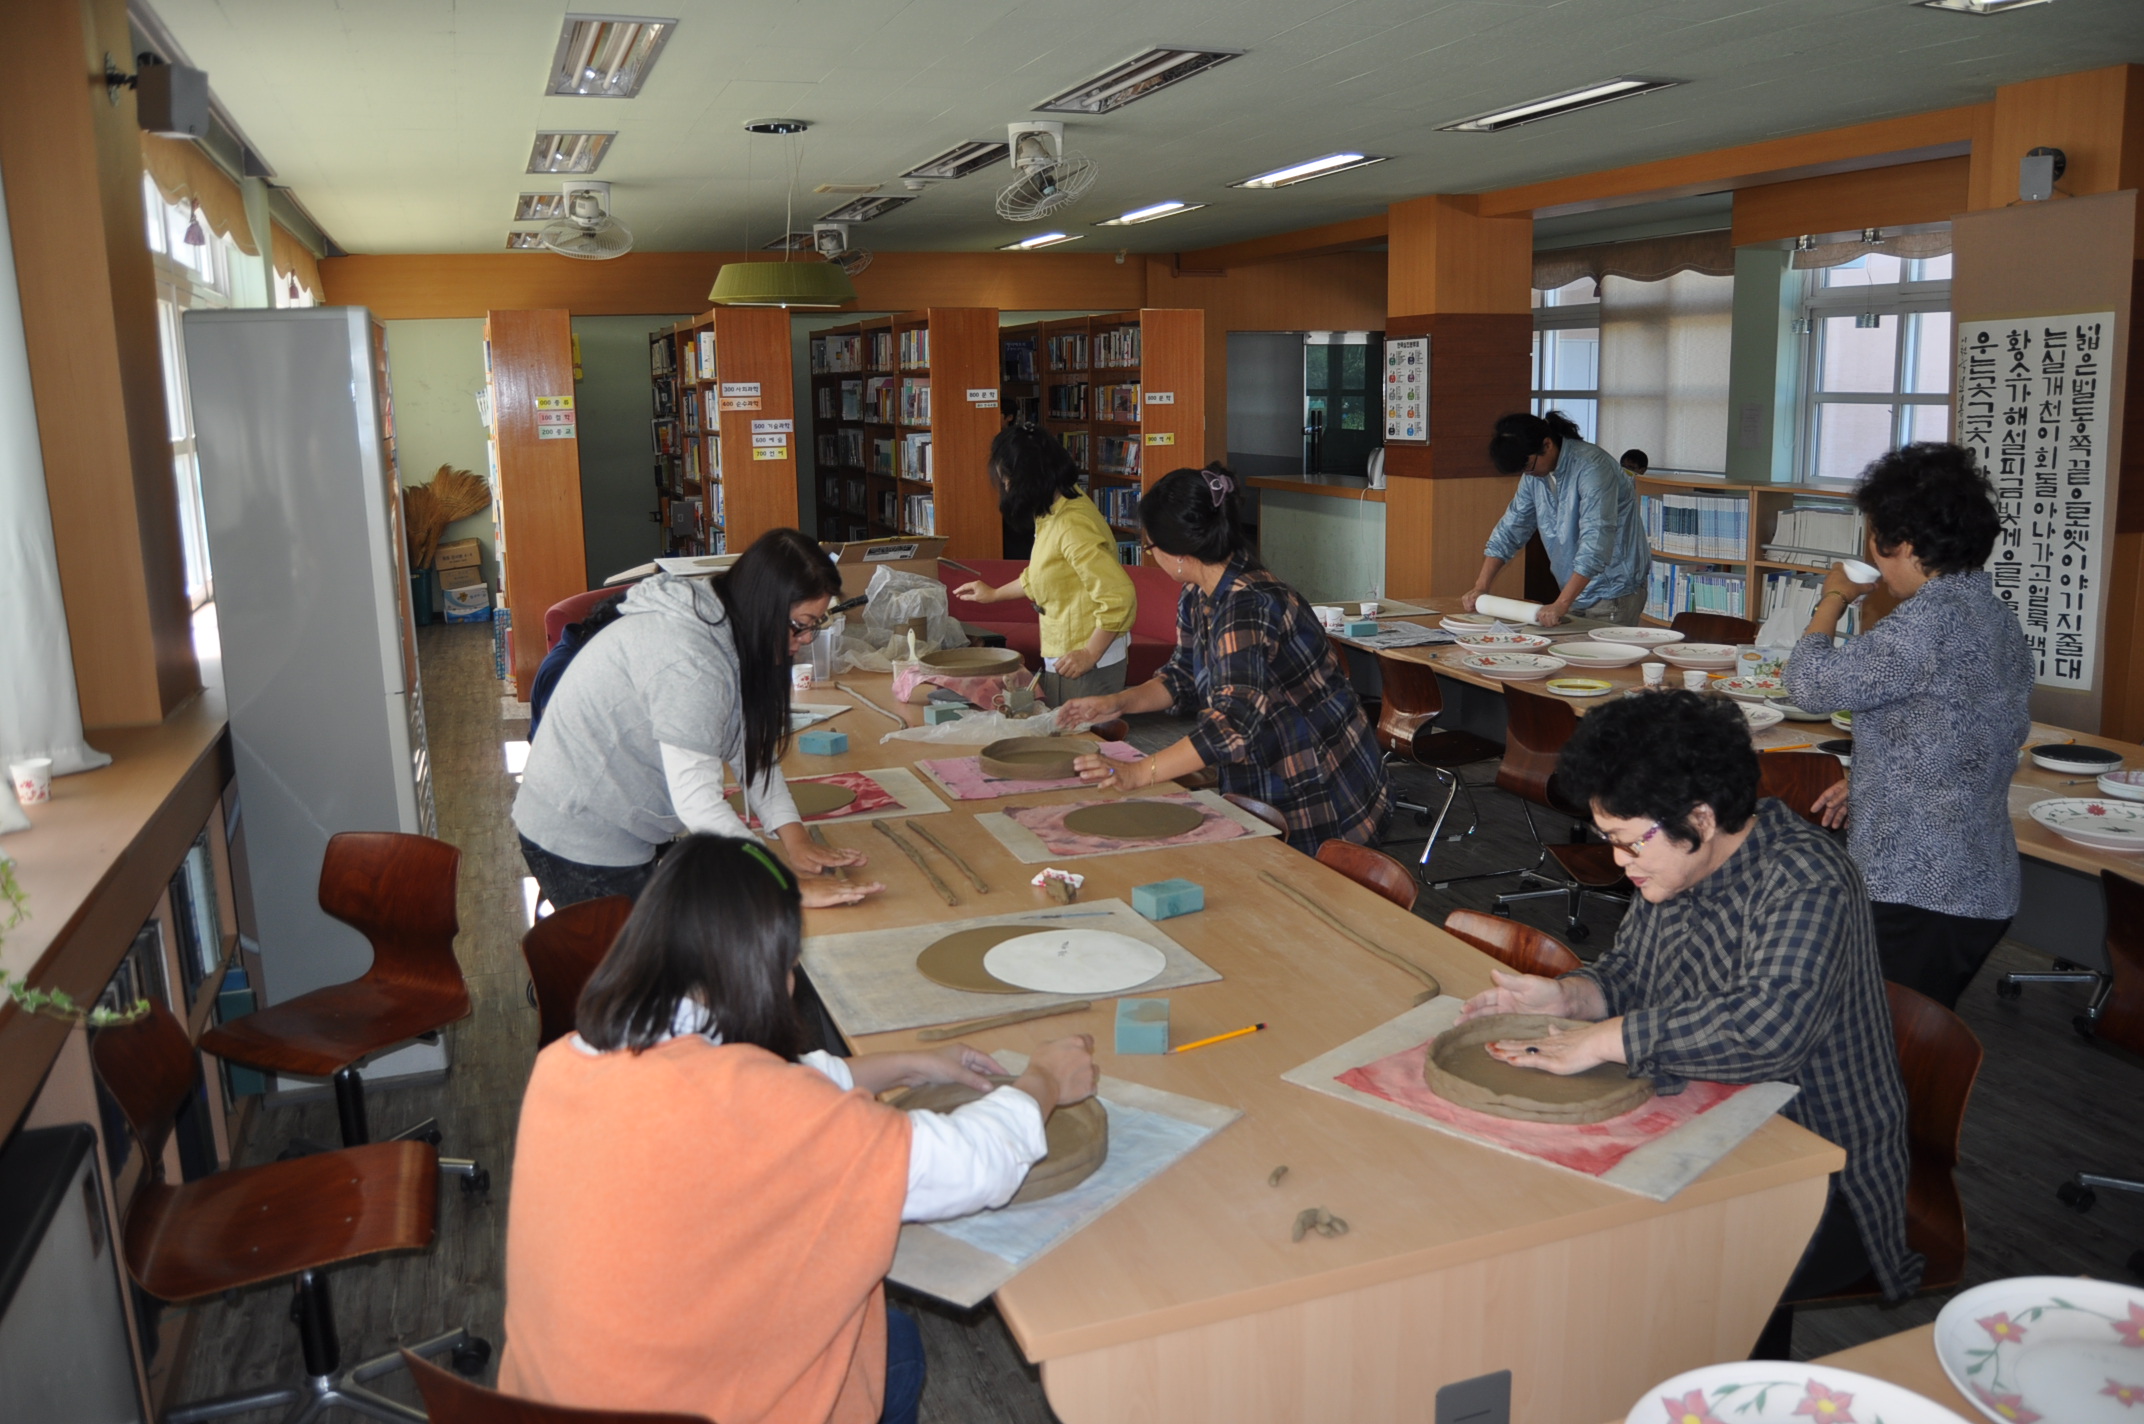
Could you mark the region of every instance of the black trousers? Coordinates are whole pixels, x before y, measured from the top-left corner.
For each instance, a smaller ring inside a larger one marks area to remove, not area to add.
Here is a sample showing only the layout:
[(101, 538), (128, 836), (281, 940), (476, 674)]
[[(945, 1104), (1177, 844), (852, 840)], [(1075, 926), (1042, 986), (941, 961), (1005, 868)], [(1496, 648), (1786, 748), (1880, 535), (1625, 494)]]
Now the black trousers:
[(1953, 1009), (2006, 930), (2010, 921), (1964, 917), (1895, 902), (1872, 903), (1879, 956), (1885, 978), (1924, 995)]

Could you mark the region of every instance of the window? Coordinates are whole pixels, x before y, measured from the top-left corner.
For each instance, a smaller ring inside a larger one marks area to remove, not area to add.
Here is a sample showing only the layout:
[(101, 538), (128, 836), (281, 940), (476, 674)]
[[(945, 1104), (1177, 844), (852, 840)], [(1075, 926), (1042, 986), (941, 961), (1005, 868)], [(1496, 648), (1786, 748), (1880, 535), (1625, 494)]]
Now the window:
[(1905, 259), (1881, 253), (1867, 253), (1850, 263), (1808, 272), (1802, 328), (1806, 334), (1805, 390), (1809, 392), (1801, 440), (1800, 476), (1805, 479), (1853, 480), (1883, 452), (1910, 442), (1949, 439), (1953, 337), (1950, 298), (1951, 256)]
[(1595, 282), (1587, 276), (1558, 289), (1534, 292), (1535, 329), (1532, 358), (1532, 411), (1538, 415), (1550, 410), (1562, 410), (1579, 428), (1583, 440), (1597, 440), (1600, 338), (1600, 303)]
[(214, 597), (199, 472), (180, 332), (180, 313), (193, 307), (229, 307), (233, 244), (208, 228), (190, 203), (168, 203), (147, 174), (143, 179), (143, 197), (148, 241), (156, 274), (160, 351), (189, 603), (196, 610)]

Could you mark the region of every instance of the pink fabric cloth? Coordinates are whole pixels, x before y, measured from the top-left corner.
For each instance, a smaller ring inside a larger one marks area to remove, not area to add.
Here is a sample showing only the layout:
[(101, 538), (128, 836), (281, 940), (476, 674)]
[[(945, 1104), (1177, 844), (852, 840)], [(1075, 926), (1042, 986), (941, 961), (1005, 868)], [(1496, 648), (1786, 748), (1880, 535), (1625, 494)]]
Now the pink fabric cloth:
[(1746, 1087), (1693, 1079), (1679, 1095), (1655, 1097), (1642, 1106), (1600, 1123), (1579, 1125), (1520, 1122), (1460, 1107), (1436, 1095), (1423, 1080), (1423, 1066), (1430, 1045), (1426, 1042), (1341, 1074), (1336, 1080), (1496, 1146), (1597, 1177), (1611, 1170), (1634, 1150), (1661, 1137), (1742, 1091)]
[[(992, 676), (960, 677), (936, 672), (917, 664), (898, 664), (893, 675), (893, 693), (898, 702), (921, 702), (929, 694), (915, 695), (920, 684), (927, 684), (953, 691), (978, 707), (995, 711), (995, 701), (1009, 678), (1018, 678), (1023, 686), (1031, 681), (1024, 672)], [(1038, 694), (1036, 706), (1039, 711), (1043, 707)]]
[(1246, 828), (1195, 799), (1189, 792), (1136, 798), (1191, 805), (1202, 812), (1206, 818), (1197, 828), (1178, 836), (1148, 840), (1127, 840), (1081, 834), (1064, 829), (1064, 819), (1072, 812), (1096, 802), (1070, 803), (1036, 807), (1005, 807), (1003, 813), (1038, 837), (1052, 856), (1068, 858), (1114, 852), (1130, 848), (1168, 847), (1213, 843), (1240, 838), (1250, 834)]
[[(899, 804), (896, 798), (888, 793), (865, 773), (833, 773), (824, 775), (801, 778), (784, 778), (791, 787), (807, 781), (840, 785), (856, 792), (856, 799), (840, 809), (822, 814), (803, 817), (806, 822), (829, 821), (852, 815), (874, 811)], [(756, 829), (760, 825), (757, 815), (746, 817), (746, 825)]]
[[(981, 770), (978, 756), (925, 760), (918, 764), (957, 800), (993, 799), (1008, 796), (1078, 788), (1084, 784), (1080, 777), (1051, 780), (1017, 780), (992, 778)], [(1101, 754), (1123, 761), (1137, 760), (1136, 750), (1127, 742), (1113, 741), (1100, 743)]]

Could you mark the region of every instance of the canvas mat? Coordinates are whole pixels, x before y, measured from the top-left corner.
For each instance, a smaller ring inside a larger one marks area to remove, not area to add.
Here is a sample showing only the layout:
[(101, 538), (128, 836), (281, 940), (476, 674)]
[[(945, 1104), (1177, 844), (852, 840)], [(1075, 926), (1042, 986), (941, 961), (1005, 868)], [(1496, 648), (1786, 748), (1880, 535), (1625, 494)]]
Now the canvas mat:
[[(1198, 829), (1177, 837), (1137, 841), (1105, 842), (1107, 849), (1051, 849), (1042, 838), (1002, 810), (977, 814), (976, 820), (1023, 864), (1043, 864), (1059, 860), (1138, 852), (1192, 844), (1211, 843), (1189, 839), (1199, 835)], [(1212, 813), (1242, 828), (1245, 833), (1230, 840), (1280, 835), (1272, 826), (1233, 805), (1216, 792), (1202, 790), (1189, 793), (1152, 793), (1144, 799), (1183, 799), (1187, 797)], [(1046, 808), (1051, 811), (1068, 813), (1084, 803), (1064, 803)]]
[[(1281, 1075), (1291, 1083), (1489, 1148), (1660, 1201), (1668, 1201), (1744, 1141), (1798, 1093), (1795, 1085), (1770, 1082), (1747, 1086), (1693, 1118), (1651, 1138), (1604, 1173), (1594, 1174), (1570, 1168), (1488, 1135), (1424, 1116), (1399, 1103), (1339, 1082), (1340, 1075), (1424, 1043), (1455, 1023), (1464, 1001), (1445, 994)], [(1583, 1134), (1585, 1127), (1558, 1127), (1556, 1131)], [(1541, 1128), (1548, 1125), (1513, 1123), (1513, 1127)]]
[(866, 777), (893, 799), (894, 804), (869, 811), (859, 811), (814, 818), (806, 824), (824, 829), (873, 820), (946, 812), (951, 808), (938, 798), (912, 770), (904, 767), (889, 767), (859, 772), (827, 773), (815, 776), (784, 777), (792, 784), (800, 781), (823, 780), (845, 775)]
[(803, 944), (802, 965), (841, 1031), (850, 1037), (911, 1029), (1078, 1001), (1084, 996), (1046, 993), (976, 994), (946, 987), (925, 978), (915, 967), (916, 958), (925, 947), (956, 931), (988, 925), (1031, 922), (1036, 932), (1062, 927), (1119, 932), (1159, 949), (1168, 963), (1157, 976), (1123, 993), (1146, 994), (1220, 980), (1221, 975), (1120, 899), (1111, 898), (1042, 909), (1009, 907), (1004, 913), (898, 928), (809, 937)]
[[(1238, 1117), (1241, 1111), (1134, 1083), (1104, 1077), (1098, 1092), (1109, 1117), (1110, 1139), (1107, 1161), (1085, 1182), (1052, 1198), (975, 1213), (949, 1222), (903, 1225), (889, 1279), (965, 1309), (980, 1303), (1035, 1260), (1105, 1213)], [(1026, 1054), (992, 1051), (1002, 1066), (1017, 1074), (1026, 1067)]]
[[(1079, 789), (1088, 784), (1076, 774), (1061, 780), (992, 778), (982, 771), (979, 754), (963, 757), (922, 760), (915, 764), (930, 780), (957, 800), (1000, 799), (1008, 796), (1037, 794), (1056, 790)], [(1140, 755), (1127, 741), (1103, 741), (1096, 744), (1102, 755), (1126, 762), (1138, 760)]]

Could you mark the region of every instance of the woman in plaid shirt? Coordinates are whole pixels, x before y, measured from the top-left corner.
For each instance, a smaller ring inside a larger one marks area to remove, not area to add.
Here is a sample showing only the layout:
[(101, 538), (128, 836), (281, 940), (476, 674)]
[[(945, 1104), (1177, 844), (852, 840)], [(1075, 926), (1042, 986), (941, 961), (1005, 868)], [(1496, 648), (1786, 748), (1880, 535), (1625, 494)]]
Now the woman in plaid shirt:
[(1311, 855), (1327, 838), (1373, 843), (1389, 807), (1389, 783), (1370, 725), (1322, 626), (1300, 595), (1265, 569), (1251, 550), (1239, 518), (1238, 480), (1217, 463), (1202, 470), (1173, 470), (1143, 495), (1139, 508), (1146, 549), (1157, 565), (1185, 586), (1178, 607), (1178, 648), (1153, 680), (1112, 695), (1074, 699), (1059, 712), (1067, 726), (1129, 713), (1174, 710), (1197, 718), (1191, 734), (1157, 754), (1127, 765), (1092, 756), (1078, 759), (1082, 775), (1109, 790), (1135, 790), (1214, 766), (1222, 789), (1263, 800), (1284, 813), (1289, 843)]

